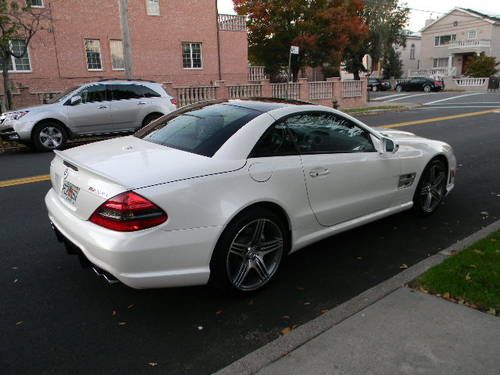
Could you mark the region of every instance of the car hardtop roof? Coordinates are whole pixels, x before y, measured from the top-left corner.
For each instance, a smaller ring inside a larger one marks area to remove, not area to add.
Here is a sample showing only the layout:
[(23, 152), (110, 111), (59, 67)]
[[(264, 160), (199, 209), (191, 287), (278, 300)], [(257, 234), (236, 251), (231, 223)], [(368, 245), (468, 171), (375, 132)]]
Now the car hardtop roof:
[(295, 105), (310, 105), (314, 104), (309, 102), (291, 99), (268, 98), (264, 97), (258, 97), (256, 98), (240, 99), (230, 100), (226, 103), (233, 105), (255, 110), (265, 113), (273, 110)]

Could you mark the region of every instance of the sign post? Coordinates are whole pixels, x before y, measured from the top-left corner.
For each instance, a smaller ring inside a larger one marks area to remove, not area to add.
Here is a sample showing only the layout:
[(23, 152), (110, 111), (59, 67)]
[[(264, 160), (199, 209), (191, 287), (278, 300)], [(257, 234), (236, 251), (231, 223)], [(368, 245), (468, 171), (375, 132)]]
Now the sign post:
[(299, 55), (299, 47), (297, 46), (291, 46), (290, 49), (289, 57), (288, 72), (288, 81), (286, 89), (286, 95), (287, 99), (291, 99), (289, 97), (289, 92), (290, 84), (292, 81), (291, 64), (292, 55)]

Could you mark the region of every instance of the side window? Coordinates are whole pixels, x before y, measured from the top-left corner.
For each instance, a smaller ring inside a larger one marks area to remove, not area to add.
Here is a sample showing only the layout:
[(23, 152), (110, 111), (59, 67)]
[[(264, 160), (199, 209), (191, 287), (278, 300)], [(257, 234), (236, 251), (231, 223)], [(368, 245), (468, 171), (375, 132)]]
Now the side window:
[(106, 87), (102, 85), (94, 85), (83, 89), (80, 93), (81, 98), (82, 96), (82, 104), (89, 103), (106, 101)]
[(142, 96), (146, 98), (161, 97), (161, 95), (148, 87), (144, 86), (141, 85)]
[(125, 85), (112, 85), (111, 89), (112, 95), (113, 100), (124, 100), (137, 99), (143, 97), (143, 92), (141, 88), (137, 85), (129, 85), (123, 84)]
[(298, 154), (291, 135), (286, 128), (286, 121), (281, 121), (272, 125), (263, 135), (254, 147), (254, 148), (248, 157), (269, 157), (273, 156), (296, 155)]
[(371, 152), (376, 152), (369, 133), (351, 121), (339, 115), (328, 113), (309, 113), (291, 117), (285, 121), (291, 134), (292, 133), (300, 153), (307, 154), (340, 153)]

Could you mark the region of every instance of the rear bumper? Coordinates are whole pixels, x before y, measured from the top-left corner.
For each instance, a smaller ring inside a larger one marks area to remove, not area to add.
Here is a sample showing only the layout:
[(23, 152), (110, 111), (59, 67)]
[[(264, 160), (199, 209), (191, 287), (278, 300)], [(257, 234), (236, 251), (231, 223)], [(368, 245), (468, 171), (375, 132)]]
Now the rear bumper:
[(210, 275), (209, 264), (212, 253), (222, 227), (210, 227), (170, 231), (163, 230), (159, 227), (131, 233), (123, 233), (111, 231), (100, 227), (88, 221), (84, 221), (74, 216), (60, 201), (55, 191), (51, 189), (46, 196), (45, 200), (50, 220), (63, 240), (67, 241), (79, 251), (94, 265), (107, 272), (126, 285), (137, 289), (200, 285), (207, 284)]

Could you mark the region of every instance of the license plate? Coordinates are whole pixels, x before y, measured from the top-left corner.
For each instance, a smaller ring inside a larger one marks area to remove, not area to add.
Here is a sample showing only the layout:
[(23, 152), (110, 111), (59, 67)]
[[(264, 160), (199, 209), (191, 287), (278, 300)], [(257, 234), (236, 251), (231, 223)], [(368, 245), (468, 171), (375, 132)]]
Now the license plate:
[(62, 197), (73, 206), (77, 203), (76, 202), (80, 188), (71, 183), (65, 180), (62, 189)]

